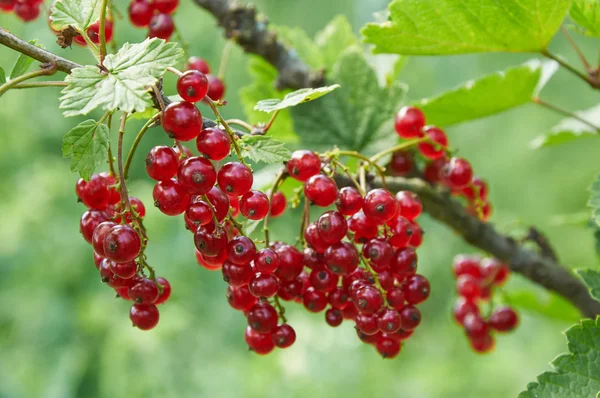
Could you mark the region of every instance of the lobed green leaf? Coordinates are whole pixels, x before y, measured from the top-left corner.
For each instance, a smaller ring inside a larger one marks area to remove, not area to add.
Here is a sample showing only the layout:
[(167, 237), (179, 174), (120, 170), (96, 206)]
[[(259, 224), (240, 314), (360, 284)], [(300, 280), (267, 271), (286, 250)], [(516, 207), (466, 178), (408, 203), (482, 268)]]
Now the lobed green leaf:
[(585, 284), (589, 287), (590, 293), (596, 300), (600, 301), (600, 271), (592, 269), (581, 269), (576, 271), (583, 280), (584, 280)]
[(283, 142), (274, 139), (270, 136), (260, 135), (244, 135), (240, 141), (242, 156), (256, 162), (263, 162), (271, 164), (276, 163), (281, 163), (290, 159), (291, 154), (289, 150)]
[(325, 95), (340, 87), (337, 83), (333, 85), (317, 88), (305, 88), (297, 90), (288, 94), (282, 99), (268, 99), (259, 101), (253, 109), (269, 113), (281, 110), (312, 101)]
[(102, 0), (57, 0), (51, 8), (50, 21), (51, 19), (51, 27), (55, 30), (59, 31), (68, 26), (72, 26), (80, 32), (85, 32), (89, 26), (99, 19)]
[[(599, 130), (574, 118), (567, 118), (562, 120), (546, 134), (536, 137), (530, 144), (532, 148), (536, 149), (563, 144), (584, 138), (598, 137)], [(595, 107), (575, 113), (581, 118), (591, 123), (596, 125), (600, 124), (600, 105)]]
[(570, 11), (570, 16), (582, 29), (584, 34), (589, 36), (600, 37), (600, 0), (575, 0)]
[(86, 180), (90, 179), (95, 169), (107, 159), (107, 154), (109, 143), (109, 131), (106, 125), (90, 119), (82, 122), (65, 134), (63, 139), (62, 152), (64, 158), (71, 157), (70, 171), (77, 172)]

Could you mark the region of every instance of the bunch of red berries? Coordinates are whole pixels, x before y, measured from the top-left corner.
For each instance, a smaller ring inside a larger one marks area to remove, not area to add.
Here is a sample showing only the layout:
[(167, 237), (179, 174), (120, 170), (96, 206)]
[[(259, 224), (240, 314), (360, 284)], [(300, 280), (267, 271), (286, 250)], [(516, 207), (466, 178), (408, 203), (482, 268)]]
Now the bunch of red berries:
[(76, 191), (79, 200), (89, 208), (80, 219), (80, 230), (85, 240), (94, 247), (94, 262), (100, 273), (101, 280), (113, 289), (122, 299), (135, 301), (130, 311), (130, 318), (134, 326), (144, 330), (152, 329), (159, 322), (159, 312), (156, 305), (164, 303), (171, 295), (171, 286), (165, 278), (145, 278), (143, 271), (144, 259), (143, 248), (147, 240), (141, 221), (145, 214), (145, 207), (139, 199), (132, 197), (123, 200), (116, 187), (115, 178), (107, 173), (93, 175), (89, 181), (81, 179), (77, 182)]
[(32, 21), (38, 18), (43, 0), (0, 0), (0, 11), (9, 13), (12, 12), (19, 18), (23, 21), (26, 22)]
[(493, 332), (508, 332), (514, 330), (518, 324), (518, 315), (511, 307), (505, 306), (495, 308), (487, 318), (482, 315), (480, 307), (482, 303), (491, 301), (494, 288), (501, 286), (506, 282), (510, 274), (510, 269), (498, 260), (493, 258), (483, 259), (477, 256), (457, 255), (453, 263), (453, 270), (457, 280), (456, 286), (459, 297), (454, 307), (454, 316), (456, 320), (465, 330), (468, 339), (473, 350), (479, 353), (489, 352), (493, 350), (495, 343)]
[[(466, 159), (459, 157), (448, 157), (448, 139), (446, 133), (440, 128), (432, 125), (426, 126), (426, 121), (424, 113), (416, 107), (403, 107), (398, 113), (395, 120), (395, 130), (400, 137), (407, 139), (424, 139), (416, 145), (417, 151), (426, 162), (422, 172), (425, 179), (432, 183), (439, 183), (449, 188), (453, 193), (466, 199), (469, 211), (483, 220), (488, 220), (491, 215), (492, 207), (488, 200), (488, 184), (480, 178), (473, 175), (472, 167)], [(388, 167), (392, 175), (404, 176), (414, 174), (416, 170), (414, 151), (408, 150), (402, 150), (394, 153)]]
[(172, 15), (179, 6), (179, 0), (132, 0), (129, 5), (128, 11), (130, 23), (137, 27), (145, 27), (149, 28), (148, 37), (152, 38), (154, 37), (169, 40), (175, 30), (175, 26)]

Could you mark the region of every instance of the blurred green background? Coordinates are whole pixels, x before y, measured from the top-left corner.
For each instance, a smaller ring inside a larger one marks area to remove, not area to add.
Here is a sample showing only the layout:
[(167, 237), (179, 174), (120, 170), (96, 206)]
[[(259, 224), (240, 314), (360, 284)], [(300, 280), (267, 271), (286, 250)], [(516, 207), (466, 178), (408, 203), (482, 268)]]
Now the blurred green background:
[[(396, 360), (382, 360), (372, 348), (359, 343), (350, 323), (334, 330), (326, 325), (321, 314), (310, 314), (295, 305), (288, 305), (289, 318), (299, 337), (293, 347), (262, 358), (248, 351), (242, 338), (246, 320), (227, 305), (220, 273), (207, 272), (195, 263), (192, 239), (181, 218), (167, 218), (150, 206), (152, 183), (144, 172), (143, 159), (152, 145), (170, 143), (161, 129), (150, 130), (138, 153), (131, 176), (130, 190), (147, 204), (146, 224), (151, 240), (148, 251), (150, 263), (173, 284), (173, 298), (161, 308), (161, 323), (150, 333), (132, 328), (128, 317), (129, 304), (114, 298), (112, 291), (101, 284), (92, 262), (91, 249), (79, 235), (79, 219), (85, 208), (75, 202), (74, 185), (78, 177), (69, 172), (69, 161), (61, 158), (61, 136), (80, 120), (64, 119), (57, 107), (58, 89), (11, 91), (0, 99), (0, 168), (0, 394), (1, 398), (42, 397), (354, 397), (377, 396), (416, 397), (515, 397), (536, 375), (550, 368), (547, 362), (567, 348), (562, 333), (570, 324), (525, 312), (517, 332), (499, 337), (495, 353), (483, 356), (475, 355), (449, 316), (454, 294), (450, 266), (454, 254), (474, 251), (450, 231), (424, 216), (425, 242), (419, 252), (421, 272), (431, 279), (432, 296), (422, 307), (423, 323)], [(593, 139), (541, 151), (530, 150), (528, 143), (559, 120), (558, 116), (532, 104), (504, 114), (448, 129), (452, 143), (490, 183), (495, 213), (491, 221), (503, 232), (512, 232), (521, 225), (535, 224), (551, 237), (563, 262), (574, 267), (595, 267), (597, 263), (592, 233), (586, 228), (553, 224), (553, 215), (586, 211), (587, 188), (598, 171), (599, 142)], [(433, 95), (469, 79), (525, 61), (532, 55), (490, 55), (411, 58), (400, 78), (410, 85), (410, 100)], [(385, 0), (263, 0), (254, 2), (276, 24), (302, 27), (312, 35), (337, 14), (346, 14), (357, 32), (364, 23), (373, 20), (372, 13), (386, 8)], [(206, 58), (216, 68), (225, 42), (212, 17), (189, 1), (185, 0), (175, 18), (190, 46), (191, 53)], [(560, 70), (541, 96), (548, 101), (575, 110), (595, 105), (592, 89)], [(43, 17), (25, 26), (11, 15), (0, 14), (0, 25), (25, 39), (38, 38), (48, 49), (80, 62), (91, 61), (85, 49), (58, 49)], [(228, 108), (224, 111), (228, 117), (242, 117), (237, 90), (247, 83), (246, 56), (235, 47), (226, 72)], [(292, 212), (273, 222), (273, 236), (290, 240), (295, 233), (298, 213)], [(117, 20), (115, 35), (119, 42), (143, 40), (145, 33)], [(532, 290), (544, 299), (545, 293), (517, 275), (507, 284), (506, 291)], [(0, 47), (0, 65), (9, 70), (17, 55)], [(556, 52), (572, 57), (563, 39), (556, 39), (551, 46)], [(591, 52), (594, 43), (578, 37)], [(173, 94), (173, 81), (165, 85)], [(119, 8), (126, 11), (126, 1)]]

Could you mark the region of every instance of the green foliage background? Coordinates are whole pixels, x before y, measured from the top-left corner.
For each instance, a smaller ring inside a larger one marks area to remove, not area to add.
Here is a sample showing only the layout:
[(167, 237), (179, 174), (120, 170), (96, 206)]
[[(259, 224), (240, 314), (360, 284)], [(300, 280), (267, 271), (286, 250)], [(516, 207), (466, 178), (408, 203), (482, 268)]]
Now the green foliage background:
[[(538, 374), (549, 368), (548, 360), (567, 349), (562, 332), (572, 323), (560, 306), (555, 321), (535, 313), (523, 312), (522, 326), (513, 334), (499, 337), (495, 353), (482, 357), (471, 352), (460, 329), (452, 323), (449, 313), (454, 297), (450, 263), (454, 254), (472, 250), (447, 229), (424, 217), (425, 242), (419, 253), (421, 271), (432, 281), (432, 298), (423, 306), (424, 322), (396, 360), (384, 361), (370, 348), (359, 343), (350, 324), (332, 330), (321, 318), (289, 304), (289, 317), (299, 336), (295, 347), (261, 358), (246, 350), (243, 340), (244, 318), (226, 305), (221, 277), (196, 266), (191, 236), (183, 227), (183, 219), (166, 218), (150, 206), (152, 183), (144, 174), (143, 158), (152, 145), (170, 142), (160, 129), (151, 130), (142, 144), (132, 170), (131, 190), (148, 205), (146, 224), (150, 232), (149, 260), (174, 286), (173, 298), (161, 308), (161, 322), (156, 330), (146, 334), (130, 327), (127, 303), (114, 299), (110, 290), (101, 285), (92, 263), (90, 247), (79, 236), (78, 223), (84, 208), (75, 201), (74, 186), (77, 176), (69, 172), (69, 161), (61, 158), (61, 137), (81, 119), (64, 119), (58, 109), (58, 89), (10, 92), (0, 100), (0, 347), (0, 398), (43, 397), (302, 397), (306, 396), (351, 397), (378, 396), (417, 397), (514, 397)], [(559, 117), (531, 104), (500, 115), (447, 129), (453, 144), (490, 183), (495, 213), (491, 221), (506, 233), (532, 223), (541, 227), (555, 244), (564, 263), (578, 267), (597, 267), (592, 231), (577, 225), (556, 225), (554, 215), (584, 212), (590, 183), (598, 172), (599, 141), (592, 139), (536, 151), (530, 149), (529, 141), (555, 124)], [(410, 85), (408, 101), (435, 95), (469, 79), (525, 62), (531, 55), (495, 54), (411, 58), (399, 78)], [(382, 0), (260, 0), (255, 3), (276, 24), (305, 29), (311, 37), (337, 14), (344, 13), (357, 31), (387, 4)], [(191, 53), (206, 57), (216, 69), (224, 40), (212, 17), (186, 0), (175, 18), (191, 47)], [(573, 109), (589, 108), (597, 93), (560, 70), (542, 94), (547, 101)], [(37, 38), (47, 48), (80, 62), (91, 61), (85, 49), (60, 50), (50, 34), (45, 17), (25, 26), (10, 15), (1, 14), (0, 25), (27, 40)], [(243, 109), (237, 95), (238, 89), (248, 84), (245, 55), (235, 48), (227, 70), (228, 97), (227, 117), (240, 117)], [(273, 237), (290, 240), (296, 232), (297, 213), (292, 212), (273, 223)], [(545, 293), (516, 275), (506, 287), (507, 293), (533, 289), (534, 297), (548, 298)], [(120, 42), (142, 40), (145, 32), (117, 22), (116, 36)], [(1, 46), (0, 65), (9, 69), (18, 56)], [(550, 47), (557, 52), (572, 57), (564, 40), (556, 39)], [(592, 39), (581, 38), (587, 51), (594, 48)], [(172, 79), (164, 85), (174, 93)], [(492, 91), (488, 101), (497, 101)]]

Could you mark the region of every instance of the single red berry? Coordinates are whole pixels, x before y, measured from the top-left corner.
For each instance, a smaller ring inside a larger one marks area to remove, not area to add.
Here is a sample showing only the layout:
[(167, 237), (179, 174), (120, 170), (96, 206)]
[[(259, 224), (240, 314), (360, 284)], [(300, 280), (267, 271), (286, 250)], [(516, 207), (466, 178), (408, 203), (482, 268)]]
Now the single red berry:
[(495, 340), (493, 336), (489, 334), (487, 334), (479, 338), (469, 338), (470, 345), (475, 352), (480, 353), (485, 353), (493, 351), (495, 344)]
[(458, 324), (463, 325), (465, 318), (468, 314), (472, 314), (479, 315), (480, 313), (479, 307), (473, 302), (463, 297), (459, 297), (456, 302), (453, 309), (453, 313), (454, 317)]
[[(126, 223), (133, 223), (134, 216), (143, 219), (146, 214), (146, 210), (143, 202), (138, 198), (130, 195), (129, 200), (132, 212), (135, 212), (135, 215), (131, 213), (128, 209), (125, 216)], [(121, 212), (121, 207), (119, 203), (115, 209), (117, 212)], [(119, 222), (121, 221), (121, 217), (117, 217), (116, 221)]]
[(386, 296), (387, 302), (389, 306), (397, 310), (401, 310), (405, 305), (405, 297), (402, 288), (396, 286), (387, 290)]
[(311, 177), (320, 173), (321, 163), (319, 156), (314, 152), (306, 150), (298, 150), (293, 152), (290, 159), (286, 164), (289, 175), (296, 180), (303, 182), (307, 180)]
[(387, 189), (375, 189), (368, 192), (364, 199), (363, 210), (366, 216), (375, 224), (382, 224), (394, 217), (396, 214), (398, 206), (396, 199)]
[(209, 83), (209, 88), (207, 96), (214, 101), (217, 101), (222, 99), (225, 93), (225, 86), (223, 82), (216, 76), (209, 74), (206, 75)]
[(226, 233), (223, 228), (219, 226), (210, 232), (206, 225), (198, 228), (194, 234), (194, 242), (196, 247), (203, 255), (210, 256), (215, 256), (217, 255), (228, 246), (228, 238)]
[(207, 194), (207, 196), (214, 209), (216, 217), (218, 221), (222, 221), (227, 215), (230, 209), (229, 196), (225, 194), (222, 190), (215, 186)]
[(393, 333), (385, 333), (384, 336), (393, 340), (399, 341), (400, 342), (404, 341), (411, 337), (414, 332), (413, 330), (409, 331), (406, 331), (400, 328), (397, 332)]
[(365, 243), (369, 240), (377, 237), (378, 233), (378, 228), (376, 224), (364, 214), (364, 212), (360, 211), (352, 216), (348, 222), (348, 227), (350, 231), (354, 232), (354, 241), (358, 243)]
[(501, 332), (508, 332), (513, 330), (518, 326), (519, 320), (517, 313), (513, 309), (509, 307), (501, 307), (494, 310), (489, 320), (490, 326), (495, 330)]
[(277, 326), (278, 316), (277, 312), (274, 307), (267, 303), (258, 303), (249, 310), (247, 315), (248, 325), (255, 331), (261, 334), (265, 334), (272, 333)]
[(195, 255), (198, 263), (204, 268), (210, 271), (216, 271), (221, 269), (224, 263), (227, 258), (226, 250), (222, 250), (217, 256), (206, 256), (201, 253), (195, 248)]
[(133, 325), (138, 328), (142, 330), (149, 330), (154, 328), (158, 324), (159, 320), (159, 312), (157, 308), (154, 304), (134, 304), (130, 310), (130, 319)]
[(423, 172), (425, 179), (431, 183), (436, 183), (441, 181), (442, 177), (442, 171), (445, 166), (447, 162), (447, 158), (440, 158), (436, 160), (427, 164)]
[(323, 269), (325, 266), (324, 258), (323, 254), (319, 253), (310, 247), (306, 247), (303, 251), (303, 255), (304, 257), (303, 261), (303, 265), (313, 270), (316, 269)]
[(418, 144), (418, 148), (422, 155), (426, 158), (434, 160), (443, 157), (445, 154), (445, 150), (448, 145), (448, 140), (446, 135), (444, 131), (438, 127), (432, 126), (428, 126), (423, 129), (424, 134), (430, 140)]
[(387, 291), (395, 286), (395, 280), (396, 282), (395, 275), (388, 269), (387, 269), (378, 273), (377, 277), (379, 280), (379, 282), (383, 289)]
[(129, 293), (129, 297), (139, 304), (153, 304), (157, 299), (159, 295), (159, 290), (157, 284), (152, 279), (145, 278), (129, 288), (128, 295)]
[(247, 311), (251, 308), (258, 302), (257, 298), (250, 293), (248, 286), (234, 287), (228, 286), (226, 293), (226, 297), (228, 302), (233, 309), (240, 311)]
[(93, 174), (89, 181), (85, 181), (84, 179), (79, 179), (76, 186), (76, 193), (84, 205), (91, 209), (96, 209), (101, 210), (107, 207), (110, 197), (109, 189), (107, 180), (103, 177), (97, 174)]
[(469, 337), (475, 339), (483, 337), (489, 334), (489, 329), (488, 325), (479, 314), (474, 313), (470, 313), (465, 316), (463, 324), (464, 324), (465, 331)]
[(336, 327), (340, 325), (343, 321), (343, 317), (342, 313), (339, 309), (333, 308), (329, 308), (325, 313), (325, 318), (328, 325), (332, 327)]
[(416, 194), (412, 192), (408, 191), (401, 191), (396, 194), (396, 199), (398, 203), (399, 207), (399, 211), (398, 215), (402, 216), (408, 219), (408, 220), (413, 221), (421, 214), (423, 208), (420, 200)]
[(352, 298), (353, 302), (360, 314), (374, 314), (380, 310), (384, 303), (384, 299), (380, 291), (375, 287), (370, 285), (366, 285), (356, 291)]
[(416, 273), (417, 266), (418, 260), (417, 254), (413, 248), (407, 248), (403, 249), (398, 249), (395, 254), (390, 263), (390, 269), (396, 274), (405, 278)]
[(458, 277), (456, 285), (458, 295), (470, 300), (475, 300), (480, 297), (481, 293), (481, 283), (480, 279), (474, 277), (468, 274), (466, 274)]
[(198, 151), (205, 155), (209, 158), (216, 161), (221, 160), (229, 156), (231, 143), (227, 133), (219, 129), (213, 128), (207, 128), (209, 129), (202, 130), (198, 136), (196, 143)]
[(100, 263), (105, 259), (104, 257), (99, 255), (95, 252), (94, 251), (93, 256), (94, 263), (97, 269), (99, 269)]
[(273, 351), (275, 347), (271, 334), (261, 334), (252, 329), (249, 325), (245, 332), (245, 340), (248, 345), (250, 349), (259, 355), (265, 355)]
[(104, 240), (104, 251), (107, 258), (112, 261), (119, 263), (124, 263), (132, 261), (139, 255), (141, 248), (141, 241), (139, 235), (134, 229), (127, 225), (115, 225), (106, 234)]
[(347, 307), (350, 303), (348, 294), (346, 289), (340, 286), (338, 286), (328, 294), (328, 301), (330, 305), (334, 308), (339, 309), (343, 309)]
[(401, 343), (398, 341), (388, 337), (384, 337), (377, 339), (375, 346), (379, 354), (385, 359), (392, 359), (396, 357), (400, 353), (401, 349)]
[(229, 241), (227, 247), (227, 251), (229, 259), (233, 263), (241, 265), (250, 263), (254, 259), (256, 255), (256, 247), (253, 241), (249, 238), (245, 236), (238, 236)]
[(178, 6), (179, 4), (179, 0), (153, 0), (153, 5), (156, 10), (161, 13), (170, 14), (174, 12)]
[(338, 191), (337, 185), (333, 179), (321, 174), (310, 177), (304, 184), (304, 193), (307, 199), (316, 205), (322, 207), (327, 207), (333, 204), (336, 199)]
[(263, 273), (270, 274), (275, 272), (278, 268), (280, 264), (279, 256), (277, 254), (273, 249), (269, 248), (265, 248), (258, 251), (254, 259), (254, 266), (257, 271)]
[(320, 238), (325, 244), (330, 245), (340, 242), (346, 235), (348, 229), (345, 217), (340, 213), (336, 211), (328, 211), (320, 216), (317, 222), (317, 232)]
[(399, 216), (387, 222), (391, 236), (388, 240), (391, 245), (396, 248), (403, 248), (407, 247), (410, 243), (413, 236), (413, 223), (403, 216)]
[(357, 189), (353, 187), (343, 187), (338, 193), (335, 203), (337, 208), (340, 213), (346, 216), (350, 216), (356, 213), (362, 209), (363, 203), (363, 197)]
[(155, 302), (156, 305), (162, 304), (168, 300), (170, 298), (172, 289), (170, 284), (165, 278), (161, 277), (157, 277), (156, 282), (160, 284), (162, 287), (162, 291), (159, 295)]
[(316, 222), (314, 222), (309, 224), (306, 228), (304, 232), (304, 237), (308, 245), (315, 251), (319, 254), (323, 254), (329, 246), (327, 243), (325, 243), (318, 232), (318, 227)]
[(200, 197), (195, 197), (192, 202), (186, 210), (185, 215), (187, 220), (189, 220), (194, 225), (193, 232), (195, 232), (198, 227), (209, 224), (212, 220), (212, 207), (213, 206), (198, 198)]
[(0, 0), (0, 11), (9, 12), (11, 12), (17, 3), (17, 0)]
[(319, 291), (312, 287), (310, 287), (304, 292), (302, 296), (303, 300), (303, 304), (306, 309), (311, 312), (317, 313), (322, 311), (326, 308), (327, 304), (327, 298), (325, 293)]
[(207, 62), (201, 58), (194, 56), (193, 56), (188, 59), (187, 66), (187, 70), (197, 70), (205, 74), (205, 75), (210, 73), (210, 68)]
[(487, 183), (482, 179), (478, 177), (473, 177), (471, 184), (467, 186), (462, 189), (462, 194), (468, 199), (472, 201), (478, 197), (483, 203), (487, 200), (489, 189)]
[(287, 204), (287, 200), (284, 194), (278, 191), (274, 193), (271, 201), (270, 208), (270, 216), (274, 218), (281, 216), (285, 211)]
[(392, 154), (392, 157), (390, 163), (387, 167), (389, 168), (391, 175), (396, 176), (406, 176), (411, 173), (414, 167), (414, 162), (412, 153), (407, 151), (397, 151)]
[(298, 299), (302, 294), (303, 287), (303, 283), (299, 278), (288, 281), (280, 281), (278, 295), (282, 300), (289, 301)]
[(253, 181), (253, 175), (251, 170), (243, 164), (238, 162), (229, 162), (222, 167), (219, 171), (217, 177), (218, 184), (221, 189), (229, 195), (241, 196), (250, 191)]
[(421, 314), (419, 310), (414, 306), (408, 305), (401, 309), (400, 313), (402, 320), (402, 329), (407, 331), (411, 331), (415, 329), (420, 324), (421, 320)]
[(133, 0), (129, 5), (128, 11), (129, 17), (130, 22), (135, 26), (140, 27), (144, 27), (148, 26), (154, 14), (154, 10), (152, 6), (148, 1), (144, 0)]
[(138, 267), (137, 263), (134, 261), (123, 263), (116, 263), (112, 261), (109, 261), (109, 266), (114, 275), (122, 279), (128, 279), (133, 278), (136, 274)]
[(280, 280), (290, 281), (296, 278), (302, 272), (304, 255), (292, 246), (285, 244), (275, 248), (275, 250), (279, 258), (280, 262), (279, 266), (275, 274)]
[(418, 248), (422, 243), (423, 239), (423, 231), (419, 224), (416, 222), (412, 222), (412, 234), (408, 245), (414, 248)]
[(185, 71), (178, 79), (177, 84), (177, 91), (184, 101), (191, 102), (197, 102), (203, 99), (206, 95), (208, 91), (208, 80), (204, 73), (194, 70)]
[(321, 292), (328, 293), (335, 289), (339, 280), (339, 277), (328, 270), (324, 268), (314, 270), (310, 273), (309, 280), (312, 287)]
[(158, 38), (166, 40), (169, 40), (175, 29), (175, 25), (170, 14), (158, 13), (153, 15), (148, 25), (149, 30), (148, 35), (149, 38)]
[(423, 136), (422, 130), (425, 125), (425, 116), (421, 110), (415, 107), (406, 106), (400, 109), (400, 110), (396, 116), (395, 123), (395, 129), (398, 135), (403, 138), (415, 138)]
[(327, 248), (324, 258), (328, 269), (338, 275), (347, 275), (353, 272), (358, 267), (359, 259), (359, 255), (357, 249), (351, 243), (345, 242), (339, 242)]
[(365, 334), (356, 328), (357, 334), (357, 335), (362, 342), (366, 344), (375, 345), (377, 341), (377, 340), (381, 338), (383, 334), (380, 332), (375, 333), (377, 334), (369, 335)]
[(407, 302), (412, 305), (418, 304), (424, 301), (429, 297), (430, 291), (430, 285), (428, 280), (424, 276), (416, 274), (412, 276), (407, 279), (403, 287), (403, 291)]
[[(98, 20), (88, 28), (87, 33), (88, 36), (92, 42), (97, 45), (100, 44), (100, 33), (99, 35), (100, 25)], [(113, 26), (113, 22), (107, 19), (105, 22), (105, 38), (107, 43), (111, 41), (112, 39), (114, 27)]]
[(82, 216), (80, 220), (80, 231), (85, 239), (88, 243), (92, 244), (93, 234), (97, 226), (102, 223), (109, 219), (106, 213), (102, 211), (98, 210), (87, 210)]
[(175, 179), (169, 179), (171, 180), (160, 181), (154, 186), (153, 193), (154, 205), (163, 213), (170, 216), (175, 216), (184, 212), (187, 208), (190, 202), (190, 195), (180, 182)]
[(33, 20), (37, 19), (40, 13), (40, 4), (29, 3), (25, 2), (17, 2), (14, 6), (13, 10), (16, 16), (25, 22), (33, 21)]
[(276, 328), (272, 335), (272, 339), (275, 345), (280, 348), (287, 348), (291, 346), (295, 342), (296, 338), (296, 334), (293, 328), (288, 324), (282, 324)]
[(243, 215), (247, 218), (251, 220), (261, 220), (268, 214), (269, 210), (269, 200), (267, 195), (260, 191), (256, 190), (252, 190), (243, 195), (240, 201), (240, 210)]
[(442, 179), (451, 189), (461, 189), (470, 184), (472, 179), (473, 173), (472, 168), (469, 162), (462, 158), (451, 158), (442, 170)]
[(238, 265), (226, 260), (223, 264), (221, 270), (222, 270), (223, 280), (233, 287), (239, 287), (247, 285), (250, 281), (254, 275), (251, 265), (249, 264)]
[(99, 224), (95, 229), (92, 238), (92, 245), (96, 253), (103, 257), (106, 257), (106, 254), (104, 250), (104, 239), (108, 231), (113, 227), (117, 225), (115, 222), (110, 221), (106, 221)]
[(279, 283), (277, 277), (272, 274), (267, 274), (259, 272), (253, 276), (248, 285), (250, 291), (253, 296), (260, 298), (269, 298), (274, 296), (277, 294), (279, 287)]
[(217, 174), (211, 162), (203, 157), (189, 157), (182, 161), (178, 170), (177, 176), (180, 183), (190, 194), (197, 195), (201, 195), (205, 194), (212, 189), (217, 179)]
[(377, 321), (379, 330), (385, 333), (394, 333), (400, 329), (402, 325), (402, 318), (400, 314), (397, 310), (391, 309), (385, 309), (377, 315)]
[(196, 138), (202, 129), (203, 123), (202, 116), (200, 112), (194, 104), (183, 101), (181, 102), (174, 102), (168, 105), (164, 110), (162, 114), (162, 124), (169, 137), (181, 141), (189, 141)]
[(502, 286), (507, 280), (510, 274), (510, 268), (505, 264), (498, 260), (494, 258), (490, 258), (482, 261), (481, 265), (482, 275), (487, 283), (492, 283), (497, 286)]
[(457, 255), (453, 261), (453, 271), (456, 277), (463, 275), (470, 275), (477, 279), (481, 278), (483, 275), (481, 265), (481, 259), (479, 256), (465, 255)]
[(356, 328), (366, 335), (373, 335), (379, 332), (378, 321), (378, 316), (375, 314), (368, 314), (358, 313), (355, 318)]
[(355, 319), (358, 314), (356, 307), (352, 304), (347, 306), (343, 309), (342, 310), (341, 309), (343, 318), (349, 320), (355, 320)]
[(369, 260), (372, 267), (376, 272), (381, 272), (388, 268), (394, 255), (394, 250), (390, 244), (385, 240), (380, 238), (376, 238), (369, 241), (363, 246), (362, 251), (363, 255)]

